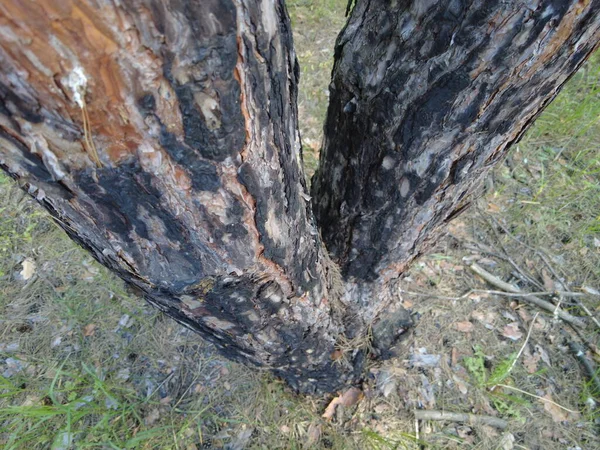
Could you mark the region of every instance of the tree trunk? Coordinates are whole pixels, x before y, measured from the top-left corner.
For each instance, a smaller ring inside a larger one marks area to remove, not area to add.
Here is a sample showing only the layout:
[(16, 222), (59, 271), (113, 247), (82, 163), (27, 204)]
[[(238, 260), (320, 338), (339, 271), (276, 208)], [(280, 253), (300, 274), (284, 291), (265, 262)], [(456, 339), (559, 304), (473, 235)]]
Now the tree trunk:
[(341, 267), (344, 280), (321, 242), (303, 177), (296, 107), (298, 73), (288, 16), (282, 0), (131, 0), (120, 3), (94, 0), (49, 0), (33, 2), (5, 0), (0, 8), (0, 165), (50, 212), (65, 232), (126, 281), (142, 290), (148, 301), (217, 345), (226, 356), (270, 369), (301, 392), (331, 391), (359, 379), (366, 348), (359, 342), (373, 324), (377, 347), (382, 355), (408, 321), (404, 311), (394, 309), (393, 284), (408, 262), (426, 248), (447, 220), (461, 210), (476, 183), (520, 135), (600, 41), (600, 1), (476, 2), (467, 7), (461, 2), (359, 1), (338, 41), (321, 167), (314, 180), (313, 202), (323, 239)]

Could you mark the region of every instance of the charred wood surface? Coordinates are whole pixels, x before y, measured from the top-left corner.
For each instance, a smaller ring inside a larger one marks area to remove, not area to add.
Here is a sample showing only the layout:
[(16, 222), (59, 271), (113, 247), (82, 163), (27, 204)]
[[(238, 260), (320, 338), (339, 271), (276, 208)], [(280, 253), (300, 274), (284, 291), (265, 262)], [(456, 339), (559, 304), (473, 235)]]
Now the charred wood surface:
[(436, 240), (444, 224), (466, 208), (480, 181), (515, 142), (592, 52), (600, 39), (600, 0), (542, 0), (410, 1), (358, 0), (348, 23), (337, 39), (328, 113), (325, 126), (325, 143), (318, 172), (313, 179), (312, 191), (315, 210), (326, 246), (340, 264), (347, 280), (378, 282), (398, 276), (410, 261)]

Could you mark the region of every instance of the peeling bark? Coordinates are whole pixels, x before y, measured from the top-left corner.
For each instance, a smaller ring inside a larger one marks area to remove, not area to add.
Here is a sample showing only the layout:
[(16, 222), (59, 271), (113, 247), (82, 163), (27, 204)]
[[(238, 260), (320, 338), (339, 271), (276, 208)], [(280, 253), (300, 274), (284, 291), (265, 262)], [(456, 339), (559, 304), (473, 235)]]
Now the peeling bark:
[(344, 281), (321, 241), (304, 181), (296, 112), (298, 69), (284, 0), (131, 0), (123, 2), (88, 0), (4, 1), (0, 6), (0, 165), (54, 216), (58, 224), (96, 259), (142, 291), (149, 302), (216, 344), (226, 356), (272, 370), (301, 392), (331, 391), (360, 379), (365, 352), (358, 343), (371, 324), (382, 356), (411, 319), (394, 304), (394, 282), (406, 264), (434, 238), (441, 225), (461, 208), (476, 182), (519, 136), (600, 41), (599, 1), (489, 2), (464, 6), (462, 2), (407, 2), (359, 1), (337, 43), (331, 102), (326, 126), (327, 143), (313, 190), (315, 210), (325, 242), (341, 265)]

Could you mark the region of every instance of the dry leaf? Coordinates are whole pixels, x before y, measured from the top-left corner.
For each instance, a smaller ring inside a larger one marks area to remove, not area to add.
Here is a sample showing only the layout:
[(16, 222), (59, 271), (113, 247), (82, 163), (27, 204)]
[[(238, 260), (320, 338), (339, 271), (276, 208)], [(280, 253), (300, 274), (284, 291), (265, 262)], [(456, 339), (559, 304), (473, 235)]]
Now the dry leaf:
[(451, 363), (452, 367), (455, 367), (457, 365), (458, 361), (458, 351), (456, 347), (453, 347), (451, 351)]
[(93, 336), (95, 332), (96, 326), (95, 324), (91, 323), (83, 327), (83, 335), (86, 337)]
[(526, 346), (523, 353), (523, 364), (529, 374), (534, 374), (537, 370), (538, 363), (541, 358), (537, 352), (531, 353), (528, 346)]
[(502, 335), (505, 337), (514, 341), (519, 340), (523, 335), (521, 331), (520, 332), (518, 323), (514, 322), (513, 323), (506, 325), (503, 329)]
[(550, 291), (550, 292), (554, 291), (555, 287), (554, 283), (549, 273), (544, 269), (542, 269), (542, 274), (543, 284), (546, 291)]
[(20, 272), (21, 277), (25, 280), (28, 280), (32, 278), (35, 272), (36, 266), (34, 260), (30, 258), (26, 258), (22, 263), (22, 269)]
[(326, 409), (322, 417), (328, 420), (332, 419), (335, 413), (337, 406), (340, 405), (347, 407), (352, 406), (359, 402), (364, 396), (363, 392), (359, 388), (352, 387), (345, 392), (340, 396), (335, 397), (329, 404)]
[(322, 429), (320, 424), (311, 423), (308, 428), (307, 435), (306, 448), (310, 448), (317, 445), (321, 437)]
[[(554, 404), (549, 402), (544, 402), (544, 409), (551, 415), (553, 420), (558, 423), (568, 420), (568, 415), (566, 411)], [(549, 393), (542, 397), (548, 400), (553, 401)]]
[(458, 331), (463, 332), (465, 333), (472, 332), (474, 327), (472, 322), (468, 321), (462, 321), (464, 322), (459, 322), (455, 323), (455, 326)]
[(488, 207), (487, 211), (493, 213), (497, 213), (501, 211), (501, 208), (497, 205), (493, 203), (489, 202), (487, 206), (489, 206)]
[(453, 379), (458, 389), (461, 393), (461, 394), (465, 395), (468, 393), (468, 389), (467, 385), (462, 379), (455, 375), (453, 375)]

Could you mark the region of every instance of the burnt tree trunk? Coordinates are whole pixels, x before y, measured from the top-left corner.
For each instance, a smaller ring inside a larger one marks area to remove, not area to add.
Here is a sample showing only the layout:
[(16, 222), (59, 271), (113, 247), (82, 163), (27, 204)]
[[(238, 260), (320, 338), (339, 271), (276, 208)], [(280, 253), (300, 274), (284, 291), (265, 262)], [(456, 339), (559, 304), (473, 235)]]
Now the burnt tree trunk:
[[(393, 285), (408, 263), (434, 240), (445, 223), (464, 207), (477, 182), (517, 139), (600, 42), (600, 0), (524, 1), (407, 1), (359, 0), (338, 40), (321, 166), (313, 181), (313, 213), (304, 180), (296, 107), (298, 71), (287, 13), (282, 0), (130, 0), (119, 3), (106, 0), (6, 0), (0, 4), (0, 165), (52, 214), (69, 235), (124, 280), (142, 290), (148, 301), (213, 342), (227, 357), (268, 368), (302, 392), (331, 391), (360, 378), (365, 350), (361, 337), (373, 326), (378, 350), (383, 355), (407, 319), (403, 310), (395, 310)], [(331, 262), (319, 233), (336, 261)]]

